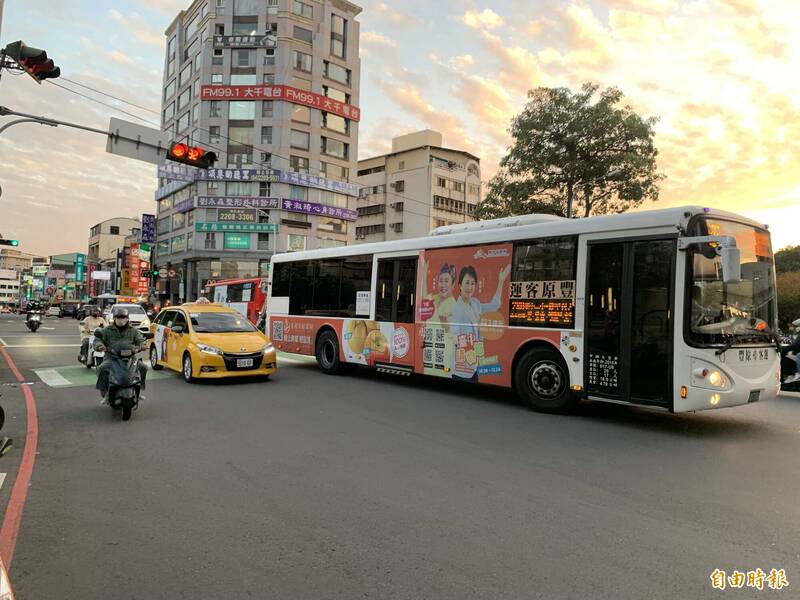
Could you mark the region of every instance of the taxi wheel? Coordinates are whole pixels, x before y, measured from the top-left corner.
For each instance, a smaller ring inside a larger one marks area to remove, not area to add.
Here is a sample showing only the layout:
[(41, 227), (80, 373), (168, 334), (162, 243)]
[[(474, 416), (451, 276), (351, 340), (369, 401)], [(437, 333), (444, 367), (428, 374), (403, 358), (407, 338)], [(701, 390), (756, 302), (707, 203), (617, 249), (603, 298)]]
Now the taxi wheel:
[(191, 383), (194, 381), (193, 372), (193, 367), (191, 357), (189, 353), (185, 353), (183, 359), (183, 377), (186, 383)]
[(152, 345), (150, 351), (150, 365), (153, 370), (162, 370), (163, 366), (158, 364), (157, 359), (157, 351), (155, 345)]

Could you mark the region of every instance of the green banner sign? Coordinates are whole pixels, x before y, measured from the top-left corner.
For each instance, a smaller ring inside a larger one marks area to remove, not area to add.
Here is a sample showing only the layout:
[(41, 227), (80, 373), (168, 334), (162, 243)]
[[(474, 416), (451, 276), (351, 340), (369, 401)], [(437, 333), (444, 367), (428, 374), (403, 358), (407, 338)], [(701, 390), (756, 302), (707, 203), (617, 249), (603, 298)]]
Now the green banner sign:
[(226, 249), (246, 250), (250, 248), (250, 243), (251, 233), (224, 232), (224, 242), (223, 247)]
[(277, 233), (279, 229), (278, 223), (205, 223), (199, 222), (195, 224), (195, 230), (199, 232), (256, 232)]

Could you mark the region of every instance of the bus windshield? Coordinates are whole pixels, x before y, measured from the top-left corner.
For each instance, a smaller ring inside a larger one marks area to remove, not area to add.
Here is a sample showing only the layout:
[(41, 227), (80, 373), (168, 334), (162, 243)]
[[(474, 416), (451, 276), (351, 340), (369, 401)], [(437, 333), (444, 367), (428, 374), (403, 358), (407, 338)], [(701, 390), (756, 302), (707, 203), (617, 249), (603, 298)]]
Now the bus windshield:
[(229, 313), (204, 312), (200, 313), (192, 313), (190, 316), (193, 328), (196, 333), (217, 333), (240, 332), (252, 332), (256, 331), (255, 327), (242, 315)]
[(706, 246), (694, 252), (691, 264), (690, 283), (691, 308), (689, 312), (690, 324), (689, 330), (692, 340), (700, 344), (753, 343), (770, 342), (773, 338), (776, 319), (775, 287), (772, 250), (768, 231), (748, 225), (715, 219), (705, 218), (700, 222), (698, 235), (726, 235), (734, 237), (741, 254), (741, 282), (726, 285), (722, 281), (722, 261), (713, 248)]

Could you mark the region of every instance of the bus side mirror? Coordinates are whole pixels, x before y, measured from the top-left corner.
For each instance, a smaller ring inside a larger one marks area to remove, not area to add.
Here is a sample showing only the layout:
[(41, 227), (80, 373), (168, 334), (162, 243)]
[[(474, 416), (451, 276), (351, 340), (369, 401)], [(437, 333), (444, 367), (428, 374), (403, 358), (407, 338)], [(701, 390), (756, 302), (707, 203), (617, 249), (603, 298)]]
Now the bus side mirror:
[(728, 284), (739, 283), (741, 280), (741, 253), (739, 248), (735, 247), (721, 247), (720, 254), (722, 262), (722, 275), (723, 283)]

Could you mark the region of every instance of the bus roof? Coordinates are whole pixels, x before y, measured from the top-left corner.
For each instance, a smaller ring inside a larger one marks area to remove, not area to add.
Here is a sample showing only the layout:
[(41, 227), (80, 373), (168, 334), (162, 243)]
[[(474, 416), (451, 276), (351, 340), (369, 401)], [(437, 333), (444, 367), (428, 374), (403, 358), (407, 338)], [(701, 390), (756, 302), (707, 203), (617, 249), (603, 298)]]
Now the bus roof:
[(765, 225), (738, 214), (699, 206), (684, 206), (671, 208), (606, 215), (578, 219), (554, 218), (534, 219), (519, 218), (520, 224), (514, 224), (515, 218), (494, 220), (495, 227), (462, 232), (444, 233), (440, 227), (436, 235), (382, 242), (344, 246), (335, 248), (276, 254), (272, 258), (272, 262), (277, 263), (301, 260), (369, 254), (392, 253), (424, 249), (506, 242), (513, 240), (595, 233), (603, 231), (612, 232), (674, 226), (685, 226), (691, 217), (704, 214), (761, 227)]

